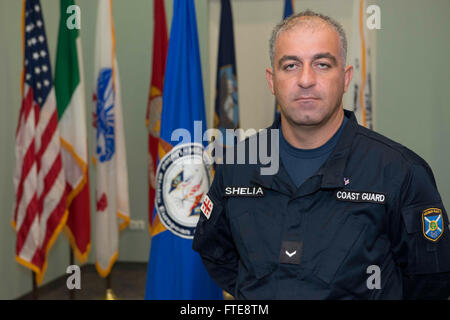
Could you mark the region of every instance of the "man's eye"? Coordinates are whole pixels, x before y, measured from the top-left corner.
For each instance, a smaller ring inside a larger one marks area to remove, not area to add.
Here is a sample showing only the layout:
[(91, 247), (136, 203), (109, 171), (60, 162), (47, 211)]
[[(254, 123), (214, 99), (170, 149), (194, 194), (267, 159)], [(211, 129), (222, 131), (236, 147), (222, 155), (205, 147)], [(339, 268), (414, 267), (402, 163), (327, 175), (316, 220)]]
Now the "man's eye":
[(318, 63), (317, 65), (319, 69), (329, 69), (331, 66), (329, 64), (323, 63)]
[(289, 71), (289, 70), (293, 70), (296, 66), (295, 64), (289, 64), (285, 65), (283, 69)]

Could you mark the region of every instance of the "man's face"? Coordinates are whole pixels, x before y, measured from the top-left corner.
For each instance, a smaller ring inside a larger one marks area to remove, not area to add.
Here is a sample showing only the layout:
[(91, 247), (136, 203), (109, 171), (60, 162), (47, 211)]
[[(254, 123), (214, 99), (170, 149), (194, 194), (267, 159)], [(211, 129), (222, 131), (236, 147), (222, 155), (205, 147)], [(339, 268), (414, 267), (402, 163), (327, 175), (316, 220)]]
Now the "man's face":
[(267, 81), (272, 92), (280, 105), (282, 117), (286, 119), (291, 125), (300, 126), (320, 126), (326, 124), (328, 120), (338, 113), (341, 108), (342, 96), (346, 91), (351, 80), (353, 70), (351, 66), (344, 68), (341, 56), (340, 39), (338, 33), (331, 27), (318, 21), (314, 27), (302, 25), (297, 25), (281, 33), (275, 43), (274, 70), (267, 68), (266, 73)]

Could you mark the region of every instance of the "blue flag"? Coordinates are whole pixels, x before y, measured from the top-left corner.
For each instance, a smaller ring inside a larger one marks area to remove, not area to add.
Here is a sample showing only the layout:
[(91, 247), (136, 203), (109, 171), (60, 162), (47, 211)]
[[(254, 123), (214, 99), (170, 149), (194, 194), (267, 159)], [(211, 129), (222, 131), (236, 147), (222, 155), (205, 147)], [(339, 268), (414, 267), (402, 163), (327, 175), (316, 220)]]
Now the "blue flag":
[(225, 129), (235, 129), (239, 127), (239, 116), (237, 83), (234, 40), (233, 23), (230, 0), (221, 0), (221, 12), (218, 55), (216, 85), (215, 113), (214, 122), (214, 127), (218, 128), (222, 131)]
[(292, 15), (294, 10), (293, 9), (294, 6), (293, 3), (294, 0), (285, 0), (284, 10), (283, 19), (285, 19)]
[[(283, 19), (285, 19), (291, 16), (294, 12), (294, 6), (293, 1), (295, 0), (285, 0), (284, 6)], [(276, 100), (275, 102), (275, 119), (278, 117), (280, 112), (279, 108), (280, 108)]]
[[(174, 11), (171, 29), (165, 74), (159, 145), (158, 164), (156, 175), (155, 207), (152, 228), (152, 240), (148, 266), (145, 299), (223, 299), (222, 291), (209, 276), (198, 254), (192, 250), (192, 240), (200, 212), (201, 200), (208, 190), (211, 182), (210, 169), (202, 160), (204, 146), (201, 133), (206, 131), (206, 121), (201, 68), (194, 0), (174, 0)], [(176, 129), (174, 136), (183, 137), (172, 139), (172, 135)]]

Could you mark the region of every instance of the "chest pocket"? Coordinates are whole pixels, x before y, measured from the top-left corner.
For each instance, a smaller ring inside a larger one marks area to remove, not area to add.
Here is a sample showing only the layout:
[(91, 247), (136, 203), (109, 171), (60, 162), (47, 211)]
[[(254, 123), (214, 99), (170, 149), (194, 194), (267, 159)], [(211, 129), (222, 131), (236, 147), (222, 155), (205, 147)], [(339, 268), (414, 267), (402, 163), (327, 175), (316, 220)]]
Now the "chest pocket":
[[(336, 222), (331, 222), (318, 233), (319, 238), (315, 247), (320, 251), (315, 262), (315, 266), (313, 272), (318, 278), (327, 283), (332, 283), (336, 276), (337, 271), (342, 267), (347, 260), (351, 260), (359, 265), (345, 265), (346, 269), (361, 268), (360, 263), (350, 258), (362, 253), (358, 251), (357, 243), (363, 233), (366, 229), (367, 225), (354, 216), (349, 215), (344, 217), (339, 217)], [(346, 270), (349, 275), (351, 270)]]
[(274, 238), (278, 238), (277, 233), (273, 225), (270, 221), (274, 218), (274, 215), (254, 209), (245, 211), (242, 213), (237, 213), (230, 215), (230, 221), (234, 240), (237, 246), (240, 256), (241, 261), (246, 267), (252, 271), (257, 279), (261, 279), (273, 271), (276, 267), (273, 250), (271, 248), (274, 242)]

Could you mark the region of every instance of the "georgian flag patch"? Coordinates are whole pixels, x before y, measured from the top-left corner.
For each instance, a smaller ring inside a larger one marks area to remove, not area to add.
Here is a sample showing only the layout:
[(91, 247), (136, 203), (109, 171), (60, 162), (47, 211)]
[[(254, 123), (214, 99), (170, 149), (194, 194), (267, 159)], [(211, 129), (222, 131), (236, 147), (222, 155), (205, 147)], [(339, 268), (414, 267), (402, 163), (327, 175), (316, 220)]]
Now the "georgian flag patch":
[(206, 195), (203, 202), (201, 207), (201, 211), (205, 216), (208, 220), (210, 217), (211, 213), (213, 209), (213, 203), (209, 197), (210, 196)]

